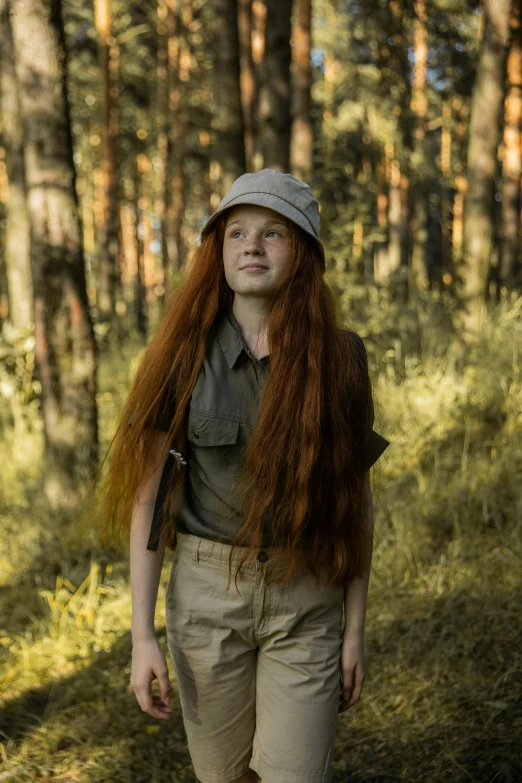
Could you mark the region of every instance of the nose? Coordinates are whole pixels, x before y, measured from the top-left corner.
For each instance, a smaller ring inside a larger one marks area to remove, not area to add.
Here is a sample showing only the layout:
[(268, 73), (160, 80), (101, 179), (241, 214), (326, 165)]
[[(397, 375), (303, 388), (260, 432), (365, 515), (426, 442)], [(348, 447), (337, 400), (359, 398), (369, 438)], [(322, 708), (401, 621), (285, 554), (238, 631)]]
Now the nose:
[(261, 254), (263, 251), (262, 244), (259, 237), (256, 234), (249, 236), (245, 244), (245, 253), (252, 254)]

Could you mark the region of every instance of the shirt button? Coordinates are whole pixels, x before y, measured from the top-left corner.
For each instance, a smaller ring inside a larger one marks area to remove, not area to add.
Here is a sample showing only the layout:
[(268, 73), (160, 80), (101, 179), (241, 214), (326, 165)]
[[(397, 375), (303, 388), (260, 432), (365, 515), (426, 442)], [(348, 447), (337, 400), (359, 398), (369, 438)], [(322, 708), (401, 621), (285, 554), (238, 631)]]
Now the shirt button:
[(200, 436), (197, 430), (196, 431), (195, 429), (193, 433), (195, 438), (199, 439)]
[(266, 563), (269, 558), (269, 556), (266, 552), (262, 551), (258, 554), (258, 561), (262, 563)]

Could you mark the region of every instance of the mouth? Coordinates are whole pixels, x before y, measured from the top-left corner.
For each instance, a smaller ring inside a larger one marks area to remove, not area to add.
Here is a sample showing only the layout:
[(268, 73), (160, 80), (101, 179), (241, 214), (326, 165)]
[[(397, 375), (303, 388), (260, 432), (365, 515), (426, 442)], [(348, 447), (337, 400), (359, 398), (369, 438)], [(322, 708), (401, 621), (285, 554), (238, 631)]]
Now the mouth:
[(258, 264), (250, 264), (245, 266), (241, 268), (243, 269), (266, 269), (266, 267)]

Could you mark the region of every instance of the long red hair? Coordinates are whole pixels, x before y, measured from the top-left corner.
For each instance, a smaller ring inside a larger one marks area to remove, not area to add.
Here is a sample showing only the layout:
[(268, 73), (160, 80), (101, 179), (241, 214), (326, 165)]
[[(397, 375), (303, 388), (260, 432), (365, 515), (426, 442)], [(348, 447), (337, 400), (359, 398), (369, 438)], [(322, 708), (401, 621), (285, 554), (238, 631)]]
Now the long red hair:
[[(338, 326), (334, 295), (324, 279), (316, 242), (290, 220), (291, 260), (279, 288), (269, 297), (268, 337), (270, 367), (237, 486), (241, 525), (234, 539), (229, 564), (229, 585), (233, 557), (243, 548), (236, 572), (236, 583), (244, 563), (251, 560), (262, 541), (263, 517), (270, 507), (273, 511), (273, 545), (286, 549), (286, 569), (272, 580), (286, 585), (304, 558), (317, 584), (340, 584), (363, 575), (370, 565), (373, 537), (364, 477), (358, 458), (372, 423), (372, 390), (364, 357), (353, 333)], [(171, 448), (187, 456), (187, 409), (206, 351), (207, 336), (219, 312), (231, 306), (235, 295), (225, 280), (222, 250), (226, 210), (209, 233), (192, 251), (179, 286), (168, 295), (160, 325), (148, 344), (133, 381), (111, 446), (115, 450), (98, 499), (103, 505), (102, 537), (110, 530), (119, 541), (129, 534), (134, 500), (159, 464), (152, 464), (154, 429), (168, 405), (173, 414), (162, 460)], [(173, 510), (172, 500), (182, 492), (184, 472), (174, 467), (164, 505), (164, 522), (167, 548), (174, 550), (179, 505)]]

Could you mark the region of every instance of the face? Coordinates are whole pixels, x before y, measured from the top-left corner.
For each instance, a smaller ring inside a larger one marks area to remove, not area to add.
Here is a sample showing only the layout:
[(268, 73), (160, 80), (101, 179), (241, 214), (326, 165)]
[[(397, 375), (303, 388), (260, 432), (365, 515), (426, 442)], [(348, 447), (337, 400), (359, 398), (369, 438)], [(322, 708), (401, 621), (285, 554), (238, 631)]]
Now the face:
[[(238, 205), (229, 211), (226, 221), (223, 248), (224, 272), (228, 285), (237, 295), (247, 297), (262, 297), (275, 291), (284, 277), (291, 256), (290, 237), (287, 219), (270, 209), (255, 205)], [(258, 265), (253, 268), (247, 268), (253, 265)]]

